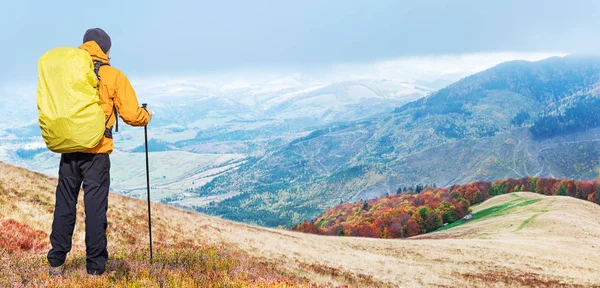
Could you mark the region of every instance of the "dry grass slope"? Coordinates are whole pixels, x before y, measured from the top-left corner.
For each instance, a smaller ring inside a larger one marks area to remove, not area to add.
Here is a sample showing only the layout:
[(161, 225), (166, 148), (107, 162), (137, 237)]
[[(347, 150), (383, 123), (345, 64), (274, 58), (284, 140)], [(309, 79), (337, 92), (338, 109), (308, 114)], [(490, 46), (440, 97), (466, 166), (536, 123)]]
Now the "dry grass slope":
[[(150, 265), (145, 261), (147, 238), (146, 207), (143, 201), (112, 194), (109, 199), (109, 242), (112, 258), (108, 265), (116, 273), (96, 280), (84, 276), (84, 257), (83, 208), (80, 204), (74, 241), (75, 249), (69, 259), (67, 279), (47, 279), (44, 258), (46, 248), (1, 255), (0, 286), (11, 284), (114, 286), (136, 283), (140, 286), (167, 284), (178, 286), (192, 286), (204, 283), (222, 287), (263, 286), (305, 286), (311, 283), (368, 287), (381, 286), (424, 287), (518, 287), (527, 286), (550, 287), (600, 287), (600, 205), (566, 197), (551, 197), (522, 192), (493, 198), (473, 208), (474, 213), (516, 200), (527, 203), (504, 210), (496, 210), (487, 217), (446, 230), (404, 240), (369, 239), (346, 237), (327, 237), (245, 225), (153, 203), (153, 234), (157, 243), (158, 264)], [(56, 179), (0, 163), (0, 215), (46, 234), (50, 231)]]

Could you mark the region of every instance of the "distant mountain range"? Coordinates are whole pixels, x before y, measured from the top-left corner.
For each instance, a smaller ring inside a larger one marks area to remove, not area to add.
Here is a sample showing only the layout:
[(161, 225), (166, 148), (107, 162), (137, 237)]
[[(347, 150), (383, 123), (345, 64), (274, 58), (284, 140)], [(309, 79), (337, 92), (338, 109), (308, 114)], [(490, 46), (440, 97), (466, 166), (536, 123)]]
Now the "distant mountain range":
[[(177, 147), (190, 151), (206, 153), (208, 149), (215, 149), (214, 153), (252, 153), (257, 150), (262, 150), (273, 144), (277, 146), (328, 124), (371, 117), (378, 114), (389, 112), (401, 105), (422, 97), (435, 90), (424, 86), (387, 80), (367, 80), (326, 83), (293, 79), (286, 79), (263, 86), (250, 86), (211, 88), (197, 87), (192, 83), (181, 83), (169, 84), (179, 88), (163, 86), (152, 91), (149, 97), (156, 97), (158, 104), (154, 105), (158, 116), (154, 125), (162, 128), (154, 134), (165, 141), (174, 142)], [(196, 134), (183, 139), (174, 139), (173, 136), (184, 131), (192, 132)], [(209, 143), (219, 143), (219, 147), (215, 147)], [(177, 95), (170, 99), (169, 93)]]
[(600, 100), (598, 96), (600, 81), (600, 58), (568, 56), (551, 58), (537, 62), (518, 61), (508, 62), (468, 77), (417, 100), (389, 112), (366, 119), (334, 123), (279, 147), (273, 147), (263, 156), (252, 158), (234, 172), (221, 176), (196, 191), (200, 196), (217, 195), (235, 191), (238, 195), (211, 206), (198, 207), (199, 210), (231, 219), (270, 226), (287, 225), (311, 218), (342, 201), (356, 201), (395, 191), (399, 186), (413, 186), (420, 183), (442, 186), (482, 180), (489, 181), (511, 177), (534, 176), (585, 179), (595, 178), (598, 174), (600, 151), (598, 132)]

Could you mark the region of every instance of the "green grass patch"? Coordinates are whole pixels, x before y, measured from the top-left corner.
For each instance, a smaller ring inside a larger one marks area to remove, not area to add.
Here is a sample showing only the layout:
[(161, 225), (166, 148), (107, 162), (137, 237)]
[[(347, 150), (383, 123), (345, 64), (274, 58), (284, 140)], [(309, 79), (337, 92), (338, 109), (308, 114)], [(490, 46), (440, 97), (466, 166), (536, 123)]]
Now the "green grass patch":
[(536, 203), (542, 200), (540, 199), (529, 199), (527, 200), (526, 200), (522, 202), (517, 204), (515, 207), (520, 207), (525, 206)]
[(515, 199), (505, 203), (498, 205), (486, 208), (474, 213), (473, 214), (473, 215), (474, 220), (485, 218), (489, 218), (504, 215), (505, 212), (515, 205), (520, 201), (519, 199)]
[(542, 213), (537, 213), (539, 214), (536, 214), (532, 216), (526, 220), (518, 227), (517, 231), (519, 231), (523, 229), (525, 227), (538, 216)]
[(477, 212), (473, 214), (473, 220), (480, 220), (500, 216), (506, 215), (512, 209), (517, 207), (521, 207), (533, 204), (538, 202), (542, 199), (530, 199), (524, 200), (524, 197), (516, 196), (519, 198), (505, 203), (487, 208)]
[(435, 231), (441, 231), (455, 227), (463, 224), (469, 222), (477, 221), (491, 218), (505, 215), (512, 209), (517, 207), (521, 207), (533, 204), (538, 202), (542, 199), (526, 199), (523, 197), (512, 193), (508, 195), (510, 195), (517, 198), (502, 204), (483, 209), (477, 212), (473, 213), (473, 219), (468, 221), (461, 219), (440, 228)]
[(462, 219), (455, 221), (445, 226), (443, 226), (437, 229), (436, 231), (441, 231), (446, 230), (452, 228), (456, 226), (458, 226), (466, 222), (468, 222)]

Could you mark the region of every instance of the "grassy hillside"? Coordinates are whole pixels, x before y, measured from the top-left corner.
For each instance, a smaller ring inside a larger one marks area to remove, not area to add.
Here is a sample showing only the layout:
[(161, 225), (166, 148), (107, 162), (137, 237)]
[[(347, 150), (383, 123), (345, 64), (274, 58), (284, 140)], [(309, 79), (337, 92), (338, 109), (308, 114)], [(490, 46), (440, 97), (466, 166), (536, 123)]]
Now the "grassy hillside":
[(51, 229), (54, 195), (56, 180), (36, 173), (6, 165), (0, 162), (0, 265), (0, 286), (28, 286), (111, 287), (117, 286), (154, 287), (169, 285), (173, 287), (192, 287), (205, 286), (230, 287), (263, 286), (286, 287), (292, 284), (301, 286), (309, 283), (306, 279), (274, 268), (268, 262), (252, 257), (235, 246), (201, 237), (204, 225), (189, 227), (197, 215), (154, 203), (153, 231), (155, 250), (155, 262), (152, 266), (148, 261), (147, 214), (144, 202), (114, 194), (110, 195), (108, 216), (109, 222), (108, 237), (110, 258), (105, 276), (96, 278), (86, 277), (85, 264), (83, 192), (80, 193), (73, 252), (68, 256), (64, 278), (50, 278), (47, 274), (48, 265), (45, 256), (49, 248), (49, 235)]
[[(30, 236), (31, 243), (0, 253), (0, 286), (73, 286), (108, 287), (129, 285), (143, 287), (166, 285), (183, 286), (213, 285), (219, 287), (284, 287), (307, 286), (311, 283), (327, 286), (376, 287), (458, 287), (516, 287), (529, 286), (552, 287), (593, 287), (600, 282), (600, 209), (598, 205), (573, 198), (522, 193), (516, 194), (526, 199), (541, 199), (529, 205), (516, 207), (507, 213), (467, 223), (451, 229), (402, 240), (320, 236), (246, 225), (153, 203), (153, 228), (156, 247), (156, 264), (147, 263), (146, 209), (143, 201), (113, 194), (109, 197), (109, 269), (114, 273), (97, 278), (85, 277), (83, 210), (79, 207), (73, 251), (68, 259), (66, 277), (57, 279), (48, 279), (44, 255), (47, 250), (47, 234), (50, 230), (55, 179), (0, 163), (0, 232), (0, 239), (11, 239), (14, 230)], [(516, 196), (502, 195), (474, 207), (474, 212), (515, 200)], [(0, 244), (1, 249), (8, 250), (9, 245)]]

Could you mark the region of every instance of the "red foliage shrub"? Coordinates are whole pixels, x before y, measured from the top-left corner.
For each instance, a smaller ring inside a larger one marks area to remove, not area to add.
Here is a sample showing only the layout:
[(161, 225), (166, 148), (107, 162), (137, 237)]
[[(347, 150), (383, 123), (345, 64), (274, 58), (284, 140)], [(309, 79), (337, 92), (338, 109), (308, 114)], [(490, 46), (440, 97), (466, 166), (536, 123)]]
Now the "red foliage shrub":
[(47, 240), (47, 234), (42, 231), (34, 229), (26, 225), (20, 223), (12, 219), (6, 219), (0, 214), (0, 249), (5, 249), (8, 253), (28, 251), (39, 251), (46, 248), (45, 247)]

